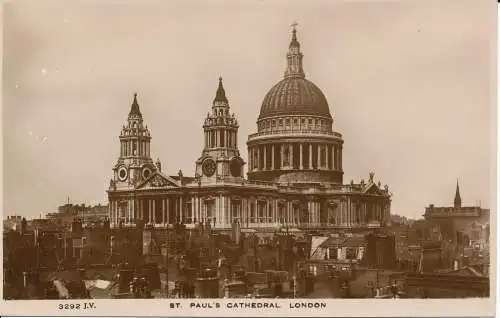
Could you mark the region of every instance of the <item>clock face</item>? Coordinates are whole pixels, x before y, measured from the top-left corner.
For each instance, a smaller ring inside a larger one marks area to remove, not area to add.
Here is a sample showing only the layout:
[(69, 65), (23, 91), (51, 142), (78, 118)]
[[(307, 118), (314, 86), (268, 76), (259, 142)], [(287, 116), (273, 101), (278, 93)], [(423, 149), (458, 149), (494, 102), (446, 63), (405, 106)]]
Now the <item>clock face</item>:
[(216, 164), (213, 159), (208, 158), (203, 161), (202, 168), (203, 172), (207, 177), (211, 177), (215, 172), (216, 168)]
[(118, 177), (120, 181), (124, 181), (126, 180), (128, 176), (128, 172), (126, 168), (125, 167), (121, 167), (118, 171)]
[(235, 158), (231, 160), (230, 165), (230, 170), (233, 177), (240, 177), (241, 175), (241, 163), (239, 159), (240, 158)]
[(146, 179), (151, 175), (151, 170), (148, 168), (144, 168), (142, 174), (143, 178)]

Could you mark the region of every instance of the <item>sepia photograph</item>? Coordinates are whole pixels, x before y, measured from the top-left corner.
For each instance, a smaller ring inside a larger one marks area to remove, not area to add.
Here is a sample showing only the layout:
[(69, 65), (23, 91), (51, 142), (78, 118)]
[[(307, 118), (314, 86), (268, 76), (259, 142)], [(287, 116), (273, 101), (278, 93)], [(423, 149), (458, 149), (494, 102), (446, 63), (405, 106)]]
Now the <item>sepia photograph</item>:
[[(389, 303), (405, 315), (404, 306), (442, 306), (433, 314), (462, 313), (493, 314), (495, 301), (497, 140), (496, 130), (497, 10), (495, 1), (460, 0), (330, 1), (247, 1), (13, 0), (2, 3), (2, 209), (3, 257), (2, 314), (20, 314), (38, 309), (37, 314), (131, 315), (141, 312), (146, 304), (152, 304), (150, 315), (241, 315), (258, 313), (314, 316), (360, 314), (362, 307), (347, 302), (351, 299), (368, 304), (362, 314), (379, 315)], [(467, 300), (479, 305), (467, 309)]]

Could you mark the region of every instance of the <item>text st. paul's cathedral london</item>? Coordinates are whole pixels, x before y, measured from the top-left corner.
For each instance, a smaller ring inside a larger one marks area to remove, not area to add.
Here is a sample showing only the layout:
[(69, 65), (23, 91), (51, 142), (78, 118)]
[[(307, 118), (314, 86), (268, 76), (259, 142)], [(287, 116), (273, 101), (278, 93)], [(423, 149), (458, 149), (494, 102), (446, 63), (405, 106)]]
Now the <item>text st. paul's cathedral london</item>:
[[(182, 223), (188, 230), (204, 225), (218, 232), (231, 232), (235, 225), (244, 233), (255, 233), (261, 241), (282, 231), (293, 232), (300, 236), (310, 231), (331, 232), (340, 231), (356, 232), (382, 227), (390, 220), (390, 194), (388, 186), (375, 181), (374, 173), (370, 173), (366, 181), (344, 184), (342, 165), (343, 136), (337, 132), (329, 104), (321, 89), (307, 79), (303, 66), (303, 56), (295, 27), (286, 58), (287, 64), (283, 78), (267, 92), (264, 98), (257, 121), (257, 132), (250, 134), (247, 141), (248, 163), (241, 157), (238, 142), (238, 117), (232, 108), (220, 77), (213, 102), (204, 121), (199, 124), (203, 129), (204, 142), (199, 158), (194, 158), (195, 176), (187, 176), (180, 170), (174, 177), (161, 170), (161, 159), (152, 160), (151, 151), (154, 133), (148, 128), (139, 106), (139, 97), (135, 94), (128, 118), (120, 133), (120, 156), (113, 168), (113, 175), (108, 192), (111, 227), (135, 227), (138, 222), (156, 229), (166, 228)], [(247, 179), (244, 175), (245, 165), (248, 169)], [(176, 156), (180, 151), (171, 153)]]

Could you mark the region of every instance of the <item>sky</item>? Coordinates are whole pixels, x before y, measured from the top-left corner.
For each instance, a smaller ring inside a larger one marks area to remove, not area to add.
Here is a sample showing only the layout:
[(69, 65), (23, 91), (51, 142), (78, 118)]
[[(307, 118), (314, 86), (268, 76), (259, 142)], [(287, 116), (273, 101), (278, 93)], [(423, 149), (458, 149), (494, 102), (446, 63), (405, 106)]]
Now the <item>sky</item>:
[(163, 171), (175, 176), (180, 168), (185, 175), (194, 175), (195, 161), (202, 152), (202, 124), (214, 98), (219, 76), (223, 77), (230, 106), (240, 122), (238, 141), (243, 158), (247, 158), (246, 142), (248, 135), (255, 132), (259, 109), (266, 92), (283, 77), (292, 21), (296, 21), (306, 77), (320, 87), (326, 96), (334, 119), (334, 130), (344, 135), (343, 158), (344, 182), (367, 180), (370, 172), (393, 193), (391, 213), (414, 218), (420, 217), (429, 204), (452, 206), (458, 177), (463, 204), (491, 207), (496, 199), (491, 197), (496, 162), (495, 113), (496, 6), (494, 1), (460, 0), (421, 1), (163, 1), (9, 1), (3, 8), (3, 214), (33, 217), (56, 210), (57, 206), (67, 202), (88, 204), (107, 203), (106, 190), (120, 149), (118, 136), (127, 116), (135, 91), (145, 120), (152, 135), (151, 151), (154, 159), (160, 157)]

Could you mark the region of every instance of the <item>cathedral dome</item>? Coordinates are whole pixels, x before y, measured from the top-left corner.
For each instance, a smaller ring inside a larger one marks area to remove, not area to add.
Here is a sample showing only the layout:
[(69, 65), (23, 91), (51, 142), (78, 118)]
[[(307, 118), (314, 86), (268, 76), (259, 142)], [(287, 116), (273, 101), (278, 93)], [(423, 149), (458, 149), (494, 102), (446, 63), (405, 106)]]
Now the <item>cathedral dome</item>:
[(284, 79), (271, 88), (264, 98), (260, 111), (260, 118), (283, 115), (296, 115), (294, 114), (320, 116), (331, 118), (328, 102), (320, 89), (313, 83), (302, 77), (296, 76), (291, 76)]
[(288, 115), (310, 115), (331, 118), (328, 102), (320, 89), (313, 83), (305, 78), (302, 62), (303, 55), (300, 49), (300, 44), (297, 39), (296, 30), (294, 26), (292, 38), (287, 55), (287, 68), (283, 77), (285, 78), (272, 87), (266, 95), (261, 106), (259, 119), (273, 116)]

